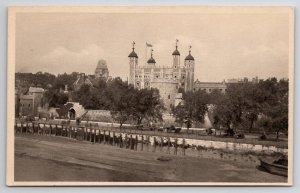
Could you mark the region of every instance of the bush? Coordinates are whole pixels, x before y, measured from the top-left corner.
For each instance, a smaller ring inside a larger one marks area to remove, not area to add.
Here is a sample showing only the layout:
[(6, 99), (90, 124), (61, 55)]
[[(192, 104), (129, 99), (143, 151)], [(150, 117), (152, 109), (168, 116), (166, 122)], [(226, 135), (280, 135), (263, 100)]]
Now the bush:
[(258, 138), (261, 140), (266, 140), (267, 138), (268, 137), (264, 134), (263, 134)]
[(238, 139), (244, 139), (245, 137), (245, 135), (243, 134), (239, 134), (235, 135), (235, 138)]

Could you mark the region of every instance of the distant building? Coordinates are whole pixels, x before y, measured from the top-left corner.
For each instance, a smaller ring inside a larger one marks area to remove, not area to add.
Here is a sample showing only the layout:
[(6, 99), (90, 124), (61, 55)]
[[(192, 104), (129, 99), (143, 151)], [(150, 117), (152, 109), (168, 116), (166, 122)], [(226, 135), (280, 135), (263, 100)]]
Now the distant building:
[(104, 78), (106, 81), (109, 77), (109, 71), (105, 60), (99, 60), (97, 66), (95, 70), (95, 78)]
[(174, 106), (177, 106), (183, 102), (183, 94), (181, 93), (177, 93), (175, 96), (175, 102)]
[(78, 91), (81, 87), (82, 85), (86, 84), (91, 86), (93, 85), (89, 78), (87, 78), (89, 77), (84, 74), (86, 73), (82, 73), (80, 74), (79, 74), (76, 81), (74, 82), (73, 86), (75, 91)]
[(201, 82), (197, 79), (194, 83), (194, 91), (201, 90), (203, 90), (207, 92), (207, 93), (211, 93), (214, 90), (218, 90), (223, 93), (225, 93), (227, 89), (227, 86), (225, 81), (221, 82)]
[(22, 116), (38, 116), (38, 111), (39, 107), (43, 107), (44, 106), (43, 101), (43, 96), (45, 91), (43, 88), (35, 87), (30, 87), (28, 91), (25, 95), (21, 95), (19, 101), (20, 99), (19, 106), (20, 104), (19, 115)]
[(227, 81), (217, 82), (202, 82), (197, 79), (194, 83), (194, 91), (199, 90), (203, 90), (207, 92), (207, 93), (211, 93), (214, 90), (218, 90), (223, 93), (225, 93), (227, 90), (228, 85), (232, 84), (243, 83), (257, 83), (262, 79), (258, 79), (258, 77), (252, 78), (251, 82), (247, 77), (245, 77), (241, 79), (236, 78), (232, 79), (227, 79)]
[(176, 40), (176, 46), (174, 51), (172, 54), (173, 63), (172, 66), (161, 66), (157, 65), (156, 61), (153, 56), (153, 50), (151, 50), (151, 56), (145, 64), (139, 64), (138, 60), (138, 56), (136, 52), (135, 53), (134, 42), (133, 45), (132, 51), (129, 55), (129, 84), (135, 85), (133, 86), (138, 89), (149, 88), (157, 88), (159, 91), (166, 108), (170, 111), (170, 105), (175, 105), (175, 97), (178, 92), (179, 87), (185, 91), (190, 91), (193, 89), (195, 60), (191, 53), (191, 49), (189, 50), (189, 54), (185, 57), (183, 65), (181, 64), (180, 55), (177, 44), (178, 40)]
[(240, 78), (227, 79), (226, 83), (228, 84), (241, 83), (245, 83), (249, 82), (253, 83), (257, 83), (261, 80), (263, 79), (258, 79), (257, 75), (256, 77), (252, 78), (251, 82), (248, 77)]

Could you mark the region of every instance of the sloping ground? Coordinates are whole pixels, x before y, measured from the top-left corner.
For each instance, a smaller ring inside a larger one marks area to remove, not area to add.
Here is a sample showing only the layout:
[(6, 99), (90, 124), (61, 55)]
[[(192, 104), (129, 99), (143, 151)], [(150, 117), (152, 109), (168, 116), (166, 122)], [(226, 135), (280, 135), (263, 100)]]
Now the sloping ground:
[(245, 163), (240, 163), (227, 160), (219, 160), (169, 155), (163, 155), (171, 158), (171, 161), (160, 161), (156, 159), (163, 154), (147, 152), (139, 152), (127, 149), (123, 149), (106, 145), (92, 144), (88, 142), (78, 141), (66, 138), (49, 136), (25, 135), (17, 135), (15, 139), (15, 180), (19, 181), (113, 181), (150, 182), (159, 181), (202, 182), (286, 182), (287, 178), (270, 174), (259, 170)]

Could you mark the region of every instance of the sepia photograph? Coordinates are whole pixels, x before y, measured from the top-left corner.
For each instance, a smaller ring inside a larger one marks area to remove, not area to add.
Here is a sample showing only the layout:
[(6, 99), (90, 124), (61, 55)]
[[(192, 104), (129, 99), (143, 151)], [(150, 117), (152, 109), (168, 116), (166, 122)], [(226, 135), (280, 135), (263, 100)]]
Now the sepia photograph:
[(98, 6), (90, 7), (52, 6), (37, 7), (16, 6), (8, 8), (7, 141), (7, 185), (12, 186), (231, 186), (291, 186), (293, 182), (293, 111), (294, 79), (294, 8), (287, 6)]

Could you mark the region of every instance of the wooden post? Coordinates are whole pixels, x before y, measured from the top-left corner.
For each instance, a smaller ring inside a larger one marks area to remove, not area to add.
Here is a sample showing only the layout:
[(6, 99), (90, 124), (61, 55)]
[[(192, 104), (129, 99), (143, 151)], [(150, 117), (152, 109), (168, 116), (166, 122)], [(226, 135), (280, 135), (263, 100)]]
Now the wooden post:
[(42, 130), (40, 122), (38, 125), (38, 134), (41, 135), (42, 135)]
[(127, 134), (125, 134), (125, 141), (124, 139), (125, 143), (125, 148), (127, 148)]
[(104, 129), (103, 136), (103, 143), (106, 144), (106, 131)]
[(115, 132), (113, 130), (113, 146), (115, 146)]
[(150, 142), (150, 136), (147, 136), (147, 151), (149, 151), (149, 145), (151, 145)]
[(51, 137), (52, 133), (52, 124), (49, 124), (50, 130), (49, 136), (50, 135)]
[(99, 138), (98, 142), (101, 143), (101, 130), (99, 128)]
[(142, 138), (141, 141), (142, 139), (141, 146), (141, 151), (143, 151), (144, 140), (144, 136), (142, 134)]
[(69, 126), (66, 125), (65, 128), (65, 137), (69, 137)]
[(168, 144), (167, 153), (170, 154), (170, 137), (168, 137), (168, 142), (167, 146)]
[(182, 144), (183, 148), (182, 146), (183, 150), (183, 156), (185, 156), (185, 140), (184, 138), (182, 143), (184, 144)]
[(86, 127), (84, 127), (83, 130), (83, 140), (86, 141), (87, 140), (86, 137)]
[(23, 123), (21, 121), (21, 135), (23, 132)]
[(26, 135), (28, 132), (28, 126), (29, 128), (28, 122), (26, 122)]
[(32, 134), (34, 134), (35, 129), (34, 122), (32, 122)]
[(96, 129), (94, 129), (94, 139), (93, 143), (97, 142), (96, 141)]
[(156, 137), (154, 137), (154, 145), (153, 152), (156, 152)]
[(132, 135), (130, 135), (130, 139), (129, 146), (131, 150), (132, 148)]
[(63, 131), (64, 127), (65, 126), (61, 125), (61, 136), (63, 136)]
[(58, 128), (56, 123), (55, 128), (55, 137), (57, 134), (57, 128)]
[(111, 142), (110, 130), (108, 132), (108, 143), (110, 146)]
[(178, 140), (176, 137), (175, 142), (175, 146), (174, 144), (175, 147), (174, 154), (177, 155), (177, 148), (178, 144), (177, 146)]
[(163, 142), (163, 137), (161, 137), (161, 145), (160, 143), (161, 147), (161, 153), (163, 150), (163, 144), (164, 140)]
[(136, 134), (135, 143), (135, 149), (137, 152), (138, 144), (138, 136)]
[(89, 141), (92, 142), (92, 130), (93, 129), (89, 128)]
[(120, 133), (119, 138), (119, 147), (122, 148), (123, 146), (122, 142), (123, 143), (122, 137), (122, 133)]
[(46, 129), (45, 124), (44, 122), (44, 124), (43, 130), (42, 134), (45, 135), (45, 129), (46, 131), (45, 127)]

